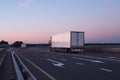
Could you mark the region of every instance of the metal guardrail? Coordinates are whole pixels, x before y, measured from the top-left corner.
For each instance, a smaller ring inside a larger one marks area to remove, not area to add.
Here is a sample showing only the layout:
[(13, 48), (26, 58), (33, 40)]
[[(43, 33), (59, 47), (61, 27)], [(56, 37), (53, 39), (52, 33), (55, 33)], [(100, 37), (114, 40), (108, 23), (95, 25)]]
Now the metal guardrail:
[(19, 80), (24, 80), (24, 79), (21, 72), (15, 59), (14, 54), (15, 54), (11, 48), (10, 49), (13, 61), (14, 67), (16, 72), (17, 78)]
[(25, 70), (28, 74), (29, 76), (29, 80), (37, 80), (34, 76), (29, 70), (23, 63), (17, 55), (15, 53), (15, 55), (18, 59)]
[(17, 53), (16, 55), (13, 49), (10, 49), (13, 61), (15, 69), (17, 75), (17, 79), (20, 80), (37, 80), (34, 76), (24, 64), (21, 60), (17, 55)]

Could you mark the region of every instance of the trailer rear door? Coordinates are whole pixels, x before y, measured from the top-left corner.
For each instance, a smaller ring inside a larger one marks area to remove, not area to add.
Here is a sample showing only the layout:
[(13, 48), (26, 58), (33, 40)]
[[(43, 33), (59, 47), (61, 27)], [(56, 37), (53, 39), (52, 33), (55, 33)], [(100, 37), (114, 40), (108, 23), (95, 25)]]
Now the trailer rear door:
[(84, 45), (84, 32), (79, 32), (78, 35), (78, 47), (83, 47)]
[(76, 48), (81, 48), (79, 47), (84, 46), (84, 33), (82, 32), (71, 32), (71, 47)]

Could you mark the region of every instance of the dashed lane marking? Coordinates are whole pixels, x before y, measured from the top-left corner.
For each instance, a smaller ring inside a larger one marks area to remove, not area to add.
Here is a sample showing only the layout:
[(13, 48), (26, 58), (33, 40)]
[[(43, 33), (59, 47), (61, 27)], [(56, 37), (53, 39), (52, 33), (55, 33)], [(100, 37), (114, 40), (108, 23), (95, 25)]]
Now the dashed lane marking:
[(96, 63), (105, 63), (103, 61), (95, 60), (82, 58), (77, 57), (73, 57), (73, 58), (82, 60), (91, 62)]
[(120, 60), (116, 59), (109, 58), (97, 57), (91, 56), (79, 55), (74, 55), (76, 56), (88, 58), (98, 59), (103, 60), (116, 61), (120, 62)]
[(112, 72), (112, 70), (103, 68), (100, 69), (100, 70), (108, 72)]
[(76, 62), (76, 64), (81, 65), (85, 65), (82, 63)]
[(63, 61), (67, 61), (67, 59), (62, 59)]

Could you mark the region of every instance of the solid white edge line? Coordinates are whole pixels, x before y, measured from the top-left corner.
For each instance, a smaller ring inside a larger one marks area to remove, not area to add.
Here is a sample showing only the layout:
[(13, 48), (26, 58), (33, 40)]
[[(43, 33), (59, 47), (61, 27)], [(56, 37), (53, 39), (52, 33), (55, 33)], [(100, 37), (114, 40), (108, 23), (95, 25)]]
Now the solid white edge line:
[(18, 59), (22, 65), (29, 74), (31, 76), (32, 80), (37, 80), (35, 77), (25, 65), (17, 55), (16, 53), (15, 56), (17, 56)]
[(52, 80), (57, 80), (49, 74), (41, 68), (28, 59), (25, 57), (21, 55), (23, 58), (31, 64), (36, 68), (43, 73), (49, 78)]

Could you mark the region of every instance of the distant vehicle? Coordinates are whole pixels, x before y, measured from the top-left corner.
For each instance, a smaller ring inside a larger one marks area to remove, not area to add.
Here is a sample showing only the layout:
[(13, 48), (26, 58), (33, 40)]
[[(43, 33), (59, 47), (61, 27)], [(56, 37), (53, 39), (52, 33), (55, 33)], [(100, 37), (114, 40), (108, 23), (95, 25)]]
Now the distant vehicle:
[(24, 44), (21, 44), (21, 48), (26, 48), (26, 44), (22, 43)]
[(50, 45), (50, 50), (53, 52), (57, 51), (62, 52), (77, 52), (75, 51), (79, 52), (83, 52), (84, 50), (84, 32), (72, 31), (65, 33), (51, 36), (50, 44), (51, 46)]

